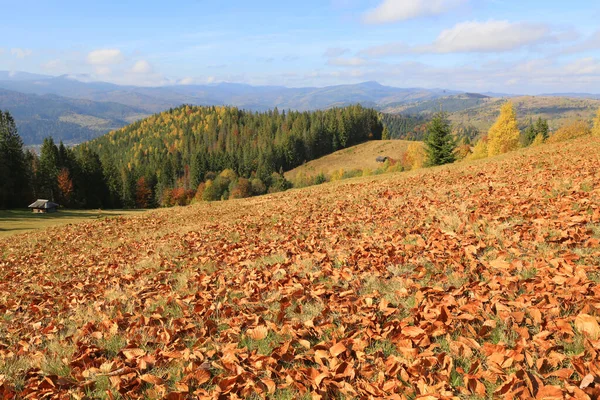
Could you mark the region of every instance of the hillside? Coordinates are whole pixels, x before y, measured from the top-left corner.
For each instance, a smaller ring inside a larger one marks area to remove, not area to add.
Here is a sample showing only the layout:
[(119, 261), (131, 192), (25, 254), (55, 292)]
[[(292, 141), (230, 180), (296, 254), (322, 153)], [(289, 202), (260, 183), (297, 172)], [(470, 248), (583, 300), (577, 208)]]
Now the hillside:
[(51, 136), (57, 141), (61, 140), (70, 144), (77, 144), (97, 137), (110, 131), (123, 127), (138, 119), (147, 116), (147, 113), (143, 110), (116, 103), (67, 98), (55, 95), (42, 95), (27, 94), (0, 89), (0, 110), (8, 110), (16, 120), (19, 133), (26, 145), (40, 144), (45, 137)]
[(486, 160), (412, 172), (356, 179), (260, 197), (150, 212), (136, 218), (119, 218), (67, 226), (0, 240), (0, 394), (3, 398), (48, 396), (101, 398), (134, 397), (204, 398), (266, 396), (280, 399), (299, 398), (435, 397), (596, 398), (598, 336), (600, 208), (600, 140), (588, 138), (537, 147)]
[(253, 86), (244, 84), (224, 83), (201, 85), (175, 85), (159, 87), (147, 87), (125, 86), (99, 82), (85, 82), (66, 76), (53, 77), (28, 74), (15, 75), (15, 79), (7, 79), (8, 75), (0, 72), (0, 88), (38, 95), (51, 94), (67, 97), (96, 101), (115, 102), (154, 113), (183, 104), (200, 105), (228, 105), (256, 111), (263, 111), (277, 107), (301, 111), (331, 108), (360, 103), (366, 106), (380, 106), (432, 99), (460, 92), (438, 89), (408, 88), (398, 88), (381, 85), (376, 82), (320, 87), (289, 88), (278, 86)]
[(285, 173), (285, 177), (292, 181), (299, 174), (303, 174), (309, 176), (314, 176), (321, 173), (329, 176), (332, 172), (341, 170), (348, 171), (355, 169), (359, 169), (363, 170), (367, 169), (374, 170), (383, 165), (375, 160), (379, 156), (386, 156), (396, 160), (401, 159), (411, 141), (397, 140), (378, 140), (364, 143), (341, 150), (335, 152), (320, 158), (310, 161)]
[[(490, 97), (477, 94), (461, 94), (408, 104), (397, 107), (386, 107), (382, 110), (387, 113), (401, 113), (407, 115), (413, 115), (428, 116), (441, 109), (449, 113), (449, 118), (453, 123), (463, 126), (473, 126), (482, 132), (487, 131), (498, 117), (501, 104), (509, 99), (507, 98)], [(600, 106), (600, 100), (578, 96), (564, 97), (550, 95), (546, 96), (514, 96), (509, 98), (515, 105), (520, 126), (524, 129), (529, 122), (530, 118), (536, 119), (540, 117), (547, 119), (551, 130), (555, 130), (567, 121), (578, 119), (591, 120)]]

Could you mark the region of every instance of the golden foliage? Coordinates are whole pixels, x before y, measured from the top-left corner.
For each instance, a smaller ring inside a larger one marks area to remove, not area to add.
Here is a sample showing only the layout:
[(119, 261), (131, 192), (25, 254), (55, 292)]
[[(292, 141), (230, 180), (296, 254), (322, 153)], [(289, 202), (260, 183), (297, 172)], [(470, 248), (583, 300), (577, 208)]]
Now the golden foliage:
[(469, 160), (474, 160), (483, 159), (488, 157), (488, 142), (487, 137), (483, 137), (485, 138), (481, 138), (473, 148), (470, 155), (466, 158)]
[(597, 114), (593, 121), (592, 135), (596, 137), (600, 137), (600, 107), (597, 112)]
[(584, 121), (578, 120), (564, 125), (560, 128), (552, 135), (548, 138), (547, 143), (556, 143), (583, 136), (590, 134), (591, 130), (588, 123)]
[(488, 132), (488, 141), (487, 145), (488, 151), (488, 156), (494, 156), (518, 149), (519, 147), (520, 133), (517, 122), (515, 109), (512, 102), (507, 102), (502, 106), (500, 115)]
[(411, 169), (419, 169), (423, 167), (426, 159), (426, 155), (424, 147), (422, 142), (413, 142), (408, 146), (406, 154), (408, 163)]
[(533, 141), (530, 146), (535, 147), (544, 144), (545, 141), (543, 136), (542, 134), (538, 134)]

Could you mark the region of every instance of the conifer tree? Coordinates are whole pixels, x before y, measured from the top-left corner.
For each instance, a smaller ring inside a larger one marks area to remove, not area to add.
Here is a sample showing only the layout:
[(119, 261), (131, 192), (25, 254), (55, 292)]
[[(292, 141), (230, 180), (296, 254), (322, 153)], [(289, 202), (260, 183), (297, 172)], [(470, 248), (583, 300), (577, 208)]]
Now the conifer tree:
[(15, 122), (11, 115), (8, 111), (4, 112), (0, 111), (0, 208), (20, 206), (23, 201), (29, 201), (30, 199), (23, 199), (28, 186), (27, 171), (25, 159), (25, 155), (23, 151), (23, 142), (18, 134)]
[(456, 147), (456, 143), (452, 135), (450, 124), (445, 113), (439, 112), (432, 119), (428, 126), (428, 134), (425, 141), (427, 158), (427, 165), (430, 166), (441, 165), (454, 162), (455, 160), (455, 156), (454, 152)]
[(519, 146), (520, 134), (517, 123), (516, 114), (512, 102), (507, 102), (502, 106), (500, 115), (488, 132), (488, 141), (487, 145), (488, 149), (488, 156), (494, 156), (518, 149)]
[(547, 120), (540, 117), (539, 117), (536, 123), (535, 128), (536, 136), (541, 135), (544, 140), (547, 140), (549, 136), (549, 128)]
[(537, 125), (534, 125), (533, 121), (530, 117), (530, 121), (528, 126), (526, 130), (525, 129), (524, 145), (527, 146), (531, 145), (535, 139), (537, 135), (536, 128)]

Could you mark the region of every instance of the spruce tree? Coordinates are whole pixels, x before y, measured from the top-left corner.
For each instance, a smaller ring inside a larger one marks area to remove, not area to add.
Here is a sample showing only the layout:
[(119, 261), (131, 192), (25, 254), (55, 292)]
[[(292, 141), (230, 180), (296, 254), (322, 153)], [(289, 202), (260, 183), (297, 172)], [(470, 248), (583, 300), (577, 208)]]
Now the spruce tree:
[(549, 136), (549, 128), (547, 120), (543, 119), (540, 116), (537, 121), (535, 126), (535, 130), (536, 136), (541, 135), (544, 140), (547, 140)]
[(428, 125), (428, 133), (425, 141), (427, 158), (427, 165), (431, 166), (447, 164), (455, 161), (455, 156), (454, 152), (456, 147), (456, 143), (452, 135), (450, 124), (445, 113), (441, 112), (436, 114)]
[(21, 206), (30, 200), (29, 198), (23, 198), (27, 191), (28, 186), (27, 171), (23, 149), (23, 143), (17, 131), (16, 125), (14, 120), (8, 111), (4, 112), (0, 111), (0, 208), (7, 208)]
[(525, 132), (525, 141), (524, 145), (527, 146), (531, 145), (535, 139), (537, 135), (536, 129), (537, 125), (537, 123), (535, 126), (532, 119), (531, 118), (528, 126)]

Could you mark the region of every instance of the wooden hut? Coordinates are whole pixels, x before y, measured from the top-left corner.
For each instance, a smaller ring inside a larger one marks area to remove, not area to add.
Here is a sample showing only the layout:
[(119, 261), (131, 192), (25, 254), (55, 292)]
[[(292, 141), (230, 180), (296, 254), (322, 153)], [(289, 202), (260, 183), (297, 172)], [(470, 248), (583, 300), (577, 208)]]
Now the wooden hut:
[(39, 199), (30, 205), (28, 207), (32, 209), (33, 213), (52, 213), (57, 212), (59, 205), (48, 200), (40, 199)]

